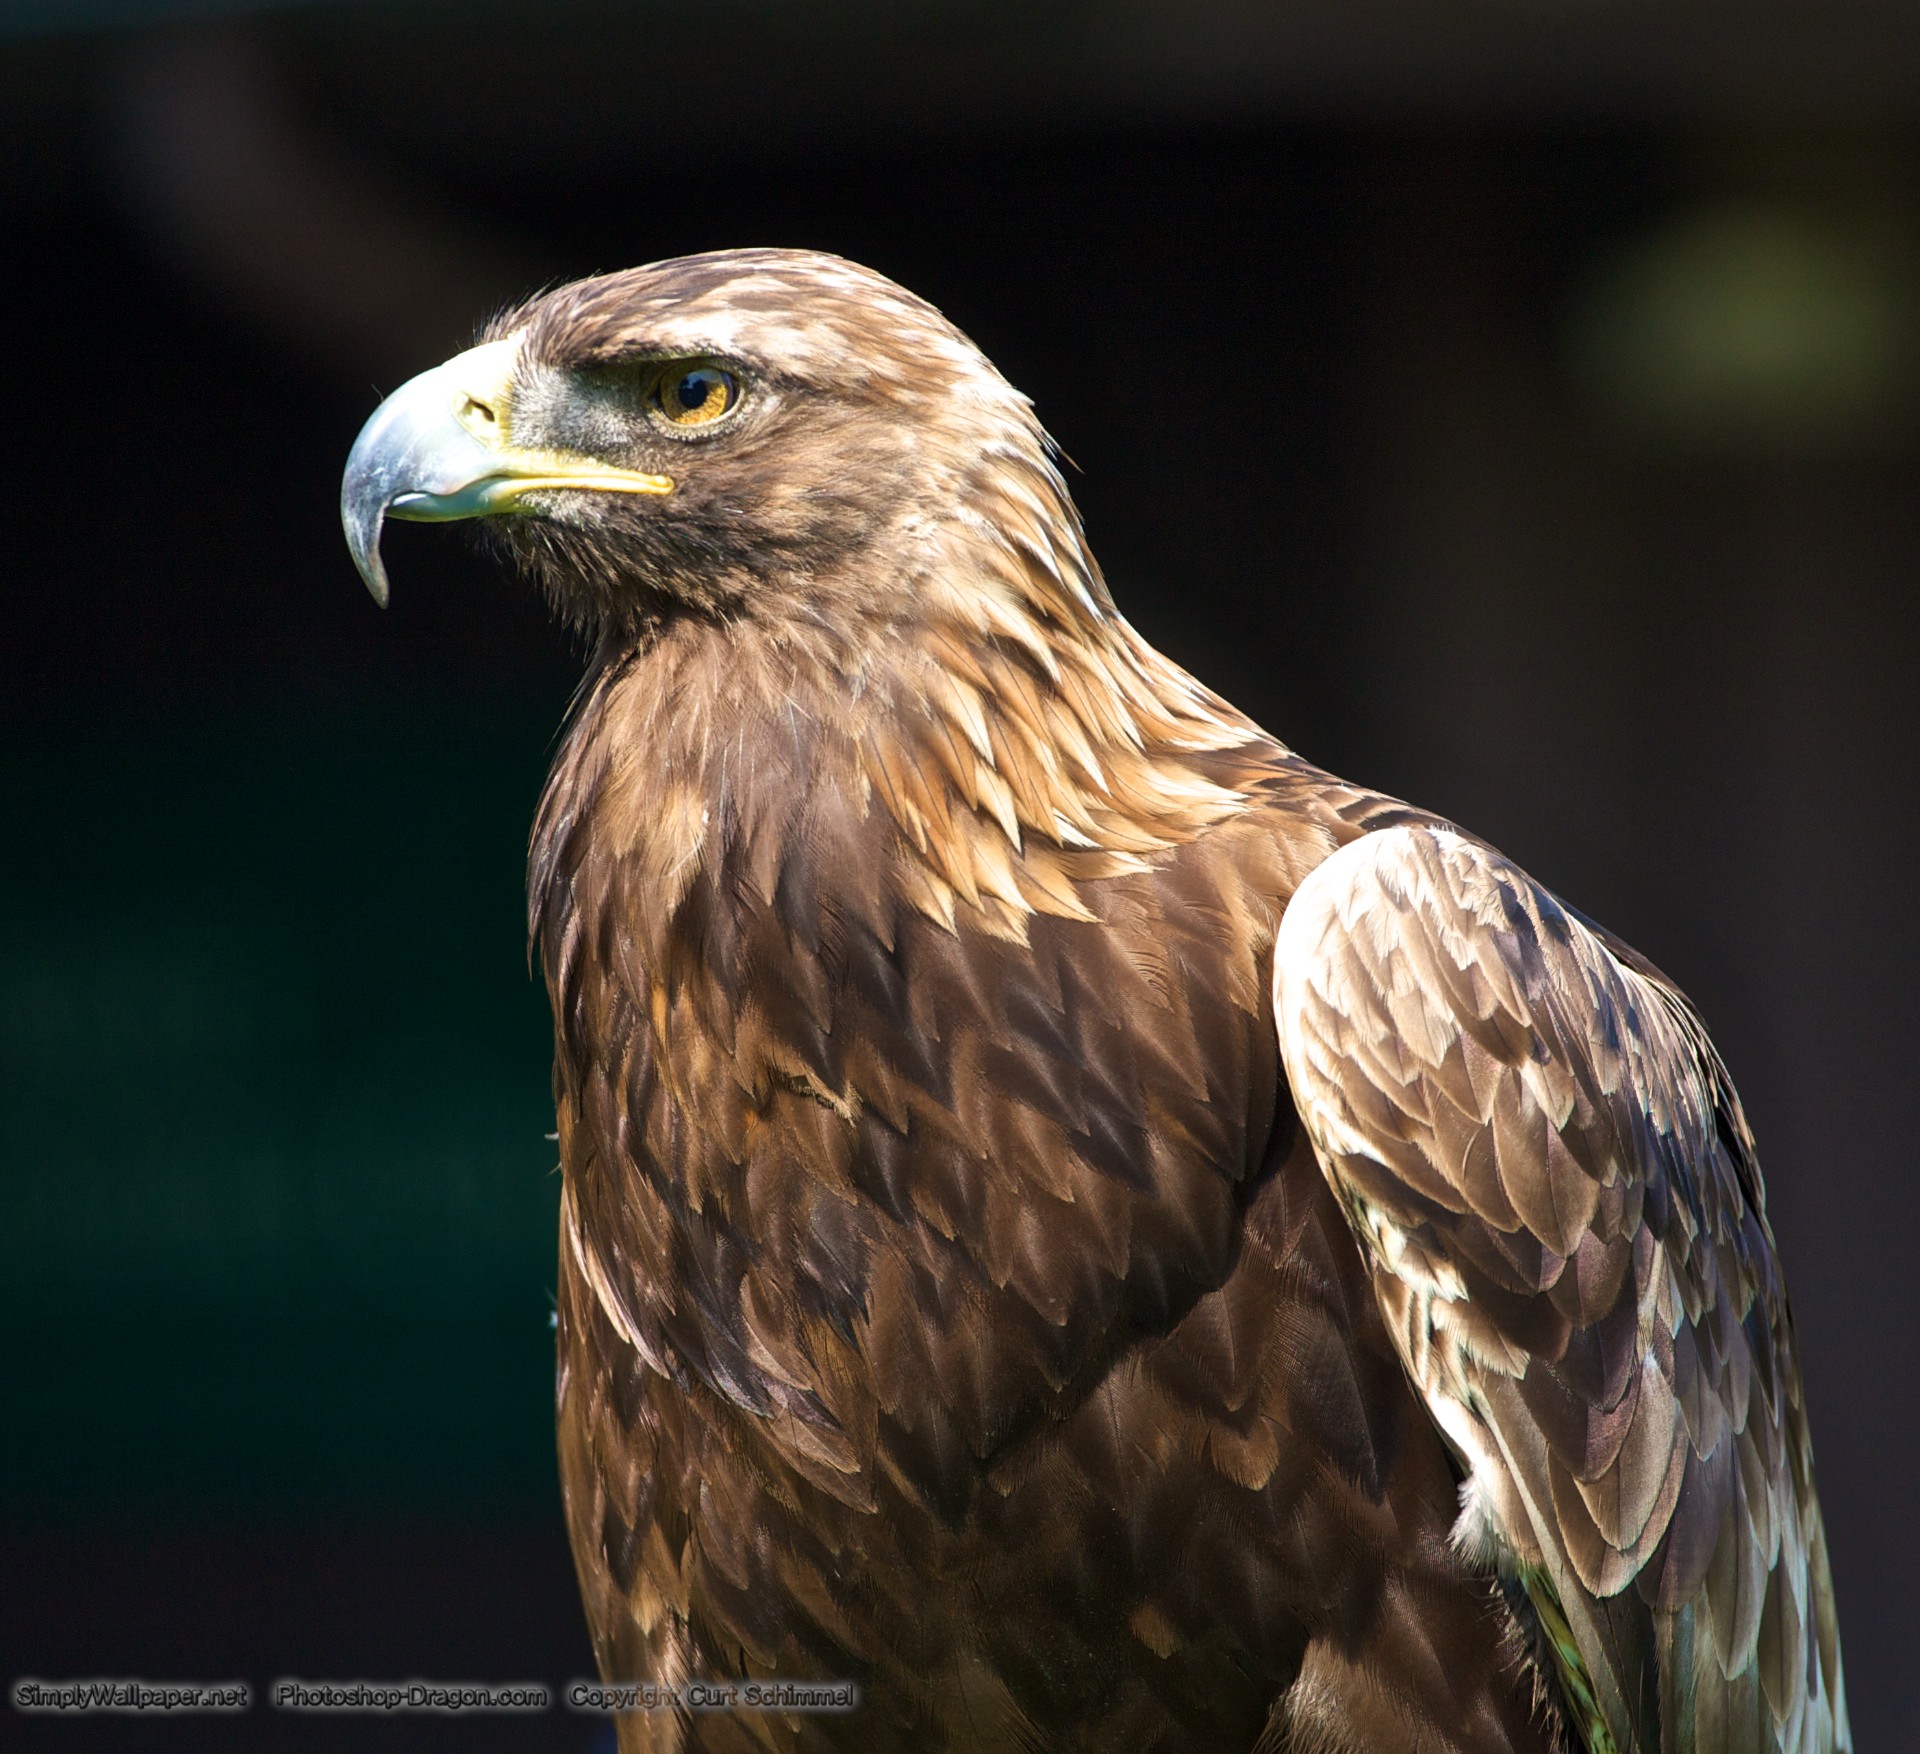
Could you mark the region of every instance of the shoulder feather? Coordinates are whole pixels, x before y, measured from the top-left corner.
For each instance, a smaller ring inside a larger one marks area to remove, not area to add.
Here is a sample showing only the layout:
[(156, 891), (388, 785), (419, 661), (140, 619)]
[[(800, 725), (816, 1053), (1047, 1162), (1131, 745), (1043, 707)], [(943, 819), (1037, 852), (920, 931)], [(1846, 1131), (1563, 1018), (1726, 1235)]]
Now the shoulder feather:
[(1458, 1539), (1486, 1548), (1528, 1587), (1571, 1699), (1590, 1693), (1593, 1749), (1828, 1750), (1850, 1748), (1832, 1596), (1791, 1324), (1750, 1133), (1731, 1083), (1691, 1006), (1649, 965), (1627, 958), (1507, 860), (1453, 831), (1423, 824), (1364, 835), (1317, 868), (1290, 902), (1277, 941), (1273, 994), (1284, 1066), (1321, 1162), (1362, 1247), (1405, 1366), (1469, 1473)]

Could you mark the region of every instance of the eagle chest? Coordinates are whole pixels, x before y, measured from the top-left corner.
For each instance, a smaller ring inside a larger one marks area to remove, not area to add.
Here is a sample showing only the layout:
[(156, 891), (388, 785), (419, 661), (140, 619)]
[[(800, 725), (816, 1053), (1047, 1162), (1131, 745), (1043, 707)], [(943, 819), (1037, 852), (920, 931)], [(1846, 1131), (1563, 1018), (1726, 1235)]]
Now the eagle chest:
[(1088, 888), (1094, 920), (1031, 916), (1022, 943), (960, 920), (951, 928), (898, 901), (867, 865), (872, 849), (810, 846), (803, 869), (755, 883), (718, 859), (685, 888), (670, 916), (647, 923), (644, 899), (610, 890), (602, 905), (629, 926), (577, 924), (574, 934), (604, 946), (594, 988), (566, 994), (558, 1069), (570, 1213), (585, 1271), (657, 1362), (658, 1390), (706, 1395), (800, 1475), (863, 1504), (884, 1474), (950, 1522), (963, 1521), (985, 1477), (1045, 1420), (1062, 1416), (1132, 1343), (1167, 1329), (1232, 1270), (1243, 1208), (1273, 1130), (1278, 1071), (1260, 963), (1278, 903), (1234, 892), (1223, 848), (1178, 847), (1159, 866)]
[[(1436, 1542), (1452, 1513), (1452, 1484), (1436, 1451), (1407, 1473), (1401, 1372), (1371, 1316), (1362, 1272), (1284, 1096), (1264, 1002), (1275, 900), (1232, 890), (1231, 848), (1197, 846), (1100, 889), (1093, 922), (1033, 918), (1024, 944), (900, 911), (874, 924), (826, 905), (808, 920), (726, 886), (692, 890), (645, 983), (602, 1007), (629, 1031), (561, 1050), (573, 1275), (563, 1291), (562, 1455), (575, 1542), (613, 1672), (657, 1673), (660, 1649), (620, 1643), (639, 1625), (691, 1627), (698, 1661), (786, 1674), (860, 1674), (915, 1695), (1023, 1672), (1032, 1708), (1062, 1723), (1105, 1721), (1144, 1654), (1194, 1646), (1176, 1714), (1227, 1746), (1251, 1740), (1320, 1617), (1373, 1613), (1393, 1528), (1427, 1522)], [(1196, 1588), (1199, 1575), (1242, 1577), (1241, 1593)], [(1326, 1549), (1303, 1563), (1295, 1550), (1308, 1529)]]

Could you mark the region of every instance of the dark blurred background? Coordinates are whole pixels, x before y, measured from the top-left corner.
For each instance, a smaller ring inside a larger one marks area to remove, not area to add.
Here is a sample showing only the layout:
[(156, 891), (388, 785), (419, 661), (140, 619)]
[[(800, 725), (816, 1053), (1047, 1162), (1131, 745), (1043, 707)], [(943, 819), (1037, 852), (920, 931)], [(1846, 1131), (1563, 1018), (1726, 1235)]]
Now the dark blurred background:
[[(18, 0), (0, 11), (0, 847), (0, 1674), (563, 1678), (590, 1670), (553, 1482), (549, 1318), (555, 1219), (543, 1001), (526, 976), (520, 892), (526, 825), (578, 664), (532, 598), (445, 530), (392, 530), (393, 610), (377, 613), (353, 576), (334, 519), (339, 465), (377, 396), (464, 343), (496, 306), (551, 281), (699, 248), (772, 242), (844, 251), (932, 297), (1028, 390), (1078, 468), (1075, 486), (1122, 606), (1149, 635), (1317, 761), (1456, 815), (1671, 969), (1702, 1003), (1757, 1122), (1800, 1326), (1861, 1747), (1920, 1746), (1909, 1593), (1920, 1570), (1920, 1301), (1908, 1268), (1920, 1222), (1908, 1082), (1920, 1021), (1920, 687), (1920, 12), (1906, 0), (1229, 0), (1001, 5), (979, 0), (224, 6)], [(303, 1720), (257, 1711), (243, 1723), (0, 1718), (0, 1740), (64, 1748), (593, 1747), (588, 1719)]]

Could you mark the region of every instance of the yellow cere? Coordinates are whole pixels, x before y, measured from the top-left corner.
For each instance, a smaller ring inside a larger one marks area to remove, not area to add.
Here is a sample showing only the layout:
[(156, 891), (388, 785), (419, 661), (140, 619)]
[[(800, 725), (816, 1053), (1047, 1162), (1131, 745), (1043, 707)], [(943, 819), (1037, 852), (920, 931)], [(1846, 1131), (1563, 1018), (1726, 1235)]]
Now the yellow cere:
[(477, 346), (450, 362), (455, 419), (476, 438), (489, 446), (505, 445), (508, 435), (509, 391), (521, 337), (517, 335)]
[(502, 509), (529, 493), (544, 489), (567, 488), (578, 490), (666, 495), (675, 487), (671, 477), (632, 471), (558, 451), (515, 447), (511, 442), (511, 385), (522, 336), (518, 334), (477, 346), (449, 362), (454, 417), (476, 440), (499, 455), (505, 468), (494, 490), (495, 509)]

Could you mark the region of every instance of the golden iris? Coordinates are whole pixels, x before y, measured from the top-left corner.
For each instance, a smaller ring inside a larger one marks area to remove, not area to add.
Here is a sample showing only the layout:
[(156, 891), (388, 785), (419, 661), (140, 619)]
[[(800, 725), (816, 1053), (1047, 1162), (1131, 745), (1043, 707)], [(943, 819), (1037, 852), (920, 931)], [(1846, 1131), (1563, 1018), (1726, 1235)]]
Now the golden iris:
[(728, 412), (739, 397), (737, 382), (731, 374), (717, 366), (703, 365), (694, 367), (672, 366), (663, 373), (655, 392), (656, 402), (666, 419), (678, 427), (694, 427), (709, 424)]

